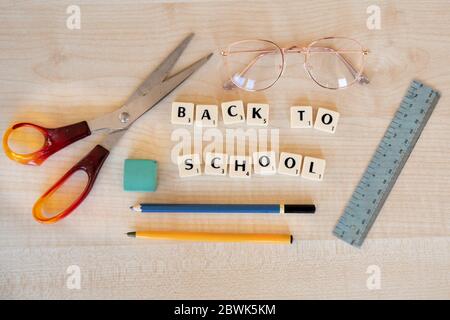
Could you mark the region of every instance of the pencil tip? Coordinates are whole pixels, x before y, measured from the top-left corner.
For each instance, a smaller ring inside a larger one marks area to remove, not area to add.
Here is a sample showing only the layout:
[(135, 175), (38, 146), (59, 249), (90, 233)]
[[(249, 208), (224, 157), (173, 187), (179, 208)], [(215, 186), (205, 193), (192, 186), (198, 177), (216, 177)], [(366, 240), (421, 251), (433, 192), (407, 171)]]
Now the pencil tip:
[(130, 209), (135, 212), (139, 212), (143, 211), (141, 209), (141, 205), (133, 205), (135, 206), (130, 206)]
[(136, 232), (128, 232), (125, 234), (129, 237), (131, 237), (135, 238), (136, 236)]

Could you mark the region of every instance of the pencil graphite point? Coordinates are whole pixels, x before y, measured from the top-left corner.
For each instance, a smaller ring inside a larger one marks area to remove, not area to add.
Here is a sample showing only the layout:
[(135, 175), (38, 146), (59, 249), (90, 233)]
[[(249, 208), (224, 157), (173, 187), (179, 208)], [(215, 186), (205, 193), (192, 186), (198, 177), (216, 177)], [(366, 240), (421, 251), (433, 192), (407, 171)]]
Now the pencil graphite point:
[(141, 212), (142, 210), (141, 211), (141, 206), (139, 205), (133, 205), (135, 206), (130, 206), (130, 209), (135, 212)]
[(129, 232), (125, 234), (129, 237), (131, 237), (135, 238), (136, 236), (136, 232)]

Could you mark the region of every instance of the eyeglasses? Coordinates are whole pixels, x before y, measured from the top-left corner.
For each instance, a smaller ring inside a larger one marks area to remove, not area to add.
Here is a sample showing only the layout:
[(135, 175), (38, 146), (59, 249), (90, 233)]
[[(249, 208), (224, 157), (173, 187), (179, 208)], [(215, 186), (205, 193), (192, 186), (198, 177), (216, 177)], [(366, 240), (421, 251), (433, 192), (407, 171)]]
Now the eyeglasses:
[(305, 70), (313, 81), (320, 86), (327, 89), (341, 89), (356, 83), (365, 84), (369, 83), (369, 79), (363, 74), (364, 60), (369, 51), (363, 48), (359, 42), (353, 39), (342, 37), (327, 37), (312, 42), (306, 47), (293, 46), (283, 49), (273, 42), (266, 40), (245, 40), (232, 43), (226, 50), (222, 50), (221, 54), (225, 60), (225, 64), (229, 79), (223, 85), (224, 89), (230, 90), (236, 87), (249, 91), (259, 91), (267, 89), (273, 86), (283, 73), (285, 68), (285, 53), (296, 53), (304, 55), (304, 66)]

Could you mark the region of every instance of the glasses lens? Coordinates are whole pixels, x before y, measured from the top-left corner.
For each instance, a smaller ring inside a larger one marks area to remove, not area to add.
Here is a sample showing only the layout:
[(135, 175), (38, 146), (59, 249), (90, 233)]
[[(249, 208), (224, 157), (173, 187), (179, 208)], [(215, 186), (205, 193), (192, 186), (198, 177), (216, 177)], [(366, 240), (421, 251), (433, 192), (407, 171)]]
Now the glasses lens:
[(283, 56), (280, 48), (271, 42), (262, 40), (251, 40), (247, 41), (241, 41), (231, 45), (224, 55), (229, 78), (238, 87), (250, 91), (256, 91), (266, 89), (274, 84), (281, 75), (283, 63)]
[(318, 84), (326, 88), (337, 89), (346, 87), (354, 83), (359, 77), (362, 71), (364, 56), (362, 46), (355, 40), (344, 38), (330, 38), (318, 40), (314, 42), (308, 47), (306, 68), (309, 74)]

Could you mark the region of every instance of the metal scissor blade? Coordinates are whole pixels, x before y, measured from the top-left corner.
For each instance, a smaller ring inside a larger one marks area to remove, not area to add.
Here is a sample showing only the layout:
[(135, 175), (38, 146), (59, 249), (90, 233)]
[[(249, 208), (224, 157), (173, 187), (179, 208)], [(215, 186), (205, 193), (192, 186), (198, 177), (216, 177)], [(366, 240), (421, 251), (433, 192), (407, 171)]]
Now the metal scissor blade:
[(197, 61), (188, 67), (174, 75), (168, 78), (167, 76), (170, 71), (179, 58), (194, 35), (192, 32), (188, 35), (150, 75), (139, 87), (132, 95), (122, 107), (115, 111), (106, 115), (88, 121), (88, 126), (91, 131), (105, 130), (113, 131), (127, 128), (136, 120), (155, 105), (191, 75), (207, 61), (212, 55), (212, 53)]
[(156, 105), (161, 100), (165, 97), (189, 77), (205, 63), (207, 62), (212, 55), (211, 53), (200, 59), (176, 74), (165, 80), (161, 83), (154, 87), (152, 87), (148, 94), (139, 97), (132, 101), (128, 105), (124, 105), (118, 112), (127, 112), (130, 116), (126, 124), (121, 127), (126, 128), (132, 124), (136, 120), (145, 113)]
[(214, 53), (210, 53), (179, 72), (163, 81), (160, 85), (153, 89), (160, 95), (159, 101), (165, 97), (182, 83), (188, 78), (197, 70), (210, 59), (213, 54)]
[(195, 33), (190, 33), (164, 60), (141, 84), (136, 90), (129, 98), (126, 103), (128, 103), (140, 96), (144, 96), (154, 87), (158, 85), (166, 79), (169, 73), (172, 69), (187, 46), (193, 37)]
[(110, 132), (106, 137), (100, 144), (102, 146), (108, 150), (109, 151), (118, 143), (122, 136), (126, 133), (127, 129), (120, 129), (122, 130), (118, 130)]

